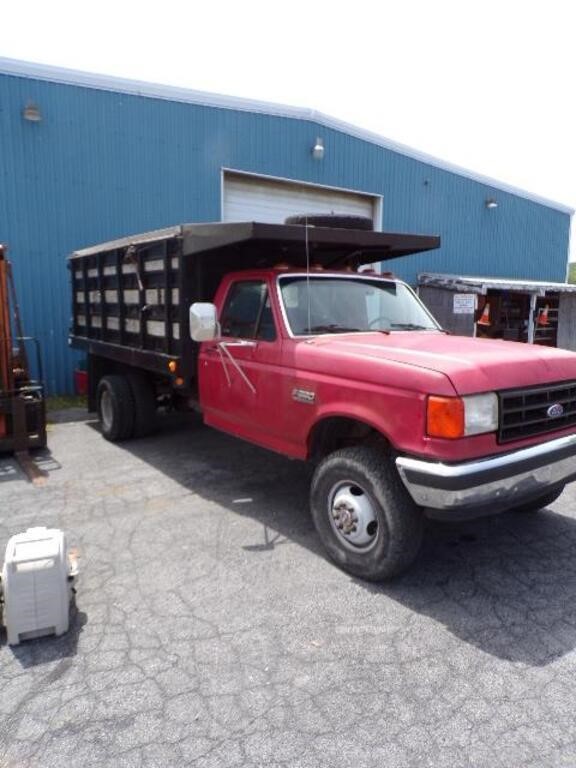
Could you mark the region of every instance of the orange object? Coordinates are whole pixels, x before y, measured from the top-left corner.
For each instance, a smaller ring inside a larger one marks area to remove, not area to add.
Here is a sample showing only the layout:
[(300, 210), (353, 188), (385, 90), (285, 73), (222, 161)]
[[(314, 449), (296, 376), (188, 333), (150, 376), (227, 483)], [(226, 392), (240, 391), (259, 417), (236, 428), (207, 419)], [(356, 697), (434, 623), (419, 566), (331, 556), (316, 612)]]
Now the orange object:
[(537, 320), (537, 325), (541, 326), (545, 326), (549, 325), (549, 306), (550, 305), (546, 304), (543, 309), (540, 310)]
[(427, 436), (434, 437), (448, 438), (451, 439), (464, 437), (465, 421), (464, 404), (461, 398), (453, 397), (429, 396), (427, 406)]
[(491, 325), (490, 316), (490, 306), (489, 302), (486, 302), (481, 315), (477, 322), (478, 325), (488, 326)]

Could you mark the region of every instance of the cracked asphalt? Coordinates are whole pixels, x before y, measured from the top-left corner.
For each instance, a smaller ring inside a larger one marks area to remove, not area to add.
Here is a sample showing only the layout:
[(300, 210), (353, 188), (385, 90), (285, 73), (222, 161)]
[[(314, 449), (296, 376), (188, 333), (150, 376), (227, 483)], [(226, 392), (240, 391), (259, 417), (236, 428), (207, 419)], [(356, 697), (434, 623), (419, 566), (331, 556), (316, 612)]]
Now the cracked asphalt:
[(202, 427), (196, 419), (177, 416), (158, 435), (118, 446), (105, 442), (85, 414), (71, 411), (49, 430), (49, 452), (38, 459), (50, 475), (45, 487), (29, 485), (10, 456), (0, 457), (0, 560), (9, 536), (33, 525), (60, 526), (79, 550), (80, 577), (70, 632), (61, 638), (44, 638), (9, 647), (0, 633), (0, 768), (112, 766), (116, 768), (262, 766), (423, 768), (576, 766), (576, 567), (576, 494), (570, 487), (547, 511), (531, 515), (509, 514), (464, 524), (429, 523), (421, 558), (410, 572), (390, 585), (369, 585), (346, 575), (325, 559), (307, 510), (310, 469)]

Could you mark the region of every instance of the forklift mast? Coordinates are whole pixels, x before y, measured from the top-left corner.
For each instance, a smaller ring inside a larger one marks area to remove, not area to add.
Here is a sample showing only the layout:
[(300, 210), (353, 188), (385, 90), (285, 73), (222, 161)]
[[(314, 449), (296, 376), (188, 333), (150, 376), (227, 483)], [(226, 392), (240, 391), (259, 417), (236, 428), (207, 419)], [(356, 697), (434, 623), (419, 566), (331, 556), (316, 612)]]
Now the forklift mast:
[[(29, 476), (31, 472), (26, 469), (28, 450), (32, 448), (41, 448), (46, 446), (46, 423), (44, 390), (42, 382), (41, 360), (38, 345), (36, 341), (23, 335), (11, 266), (8, 260), (6, 247), (0, 244), (0, 454), (4, 452), (14, 452)], [(26, 342), (33, 342), (36, 347), (36, 360), (37, 378), (33, 380), (27, 353)]]
[(5, 248), (0, 245), (0, 387), (3, 392), (13, 388), (11, 364), (10, 366), (12, 342), (11, 338), (10, 317), (8, 295), (8, 263), (5, 257)]

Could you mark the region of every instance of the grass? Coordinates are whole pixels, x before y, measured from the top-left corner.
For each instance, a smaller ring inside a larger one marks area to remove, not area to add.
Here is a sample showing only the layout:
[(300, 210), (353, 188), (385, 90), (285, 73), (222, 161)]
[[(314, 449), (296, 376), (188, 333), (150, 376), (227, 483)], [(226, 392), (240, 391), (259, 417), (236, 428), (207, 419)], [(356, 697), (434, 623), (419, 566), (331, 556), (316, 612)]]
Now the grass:
[(87, 408), (87, 399), (85, 396), (73, 395), (58, 395), (56, 396), (50, 396), (46, 398), (46, 403), (47, 411), (67, 410), (73, 408)]

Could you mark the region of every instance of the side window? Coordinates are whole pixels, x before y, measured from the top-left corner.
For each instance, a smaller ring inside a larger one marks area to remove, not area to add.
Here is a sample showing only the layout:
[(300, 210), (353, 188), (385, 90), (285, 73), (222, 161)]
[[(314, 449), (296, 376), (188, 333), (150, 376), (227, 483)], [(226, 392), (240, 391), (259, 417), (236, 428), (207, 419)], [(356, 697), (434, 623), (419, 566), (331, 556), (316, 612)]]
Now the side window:
[(267, 291), (258, 326), (257, 334), (257, 338), (266, 341), (275, 341), (276, 335), (275, 326), (269, 296)]
[(261, 281), (245, 281), (233, 284), (226, 299), (221, 317), (222, 335), (232, 337), (244, 339), (259, 339), (270, 341), (276, 339), (276, 334), (272, 312), (266, 284)]

